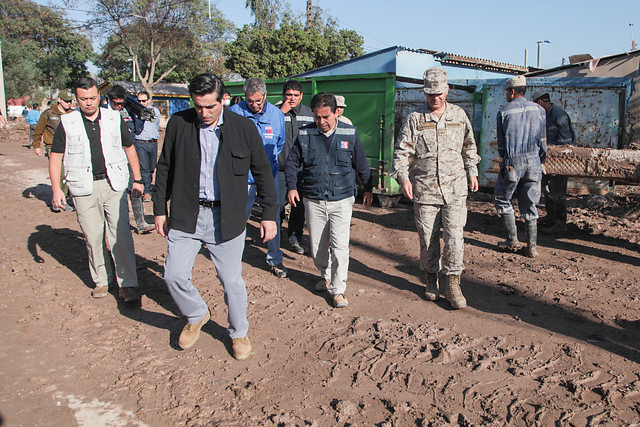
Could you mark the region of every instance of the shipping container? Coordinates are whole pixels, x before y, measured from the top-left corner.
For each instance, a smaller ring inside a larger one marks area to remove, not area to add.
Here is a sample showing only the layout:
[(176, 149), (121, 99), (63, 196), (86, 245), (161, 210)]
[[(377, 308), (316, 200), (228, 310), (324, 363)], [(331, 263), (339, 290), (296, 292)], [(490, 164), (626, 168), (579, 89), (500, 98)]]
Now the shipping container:
[[(420, 80), (402, 78), (400, 82), (393, 73), (304, 77), (296, 79), (303, 85), (303, 103), (308, 105), (314, 94), (325, 91), (344, 96), (347, 104), (344, 115), (349, 118), (358, 129), (374, 179), (374, 191), (378, 196), (382, 205), (396, 204), (401, 193), (397, 182), (388, 176), (392, 167), (394, 141), (407, 114), (426, 101)], [(632, 99), (637, 100), (638, 96), (633, 94), (633, 80), (628, 77), (610, 77), (558, 78), (540, 77), (528, 79), (527, 100), (540, 89), (548, 90), (552, 101), (565, 109), (571, 118), (576, 135), (576, 145), (583, 147), (612, 148), (623, 148), (624, 132), (623, 122), (630, 119), (625, 114), (627, 106)], [(505, 79), (490, 79), (476, 80), (467, 79), (463, 80), (450, 80), (450, 90), (447, 101), (460, 106), (466, 111), (472, 123), (479, 153), (482, 158), (479, 168), (479, 182), (482, 187), (494, 186), (499, 169), (500, 159), (497, 152), (496, 117), (499, 108), (506, 103), (504, 87)], [(267, 80), (268, 101), (275, 104), (282, 99), (282, 86), (286, 79)], [(242, 89), (243, 81), (225, 84), (231, 95), (244, 95)]]

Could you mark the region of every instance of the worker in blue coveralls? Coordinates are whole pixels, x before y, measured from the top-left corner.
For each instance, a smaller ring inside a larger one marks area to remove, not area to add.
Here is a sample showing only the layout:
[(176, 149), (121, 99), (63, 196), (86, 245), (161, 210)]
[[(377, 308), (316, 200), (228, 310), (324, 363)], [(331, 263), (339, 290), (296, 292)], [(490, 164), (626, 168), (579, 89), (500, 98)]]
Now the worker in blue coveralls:
[[(243, 87), (245, 94), (245, 100), (230, 107), (230, 111), (250, 119), (256, 126), (261, 136), (266, 153), (271, 165), (275, 185), (278, 190), (277, 176), (279, 169), (278, 158), (285, 144), (285, 123), (284, 114), (276, 107), (266, 100), (267, 94), (266, 84), (260, 78), (249, 78)], [(277, 236), (267, 242), (268, 251), (266, 257), (266, 262), (270, 267), (273, 274), (280, 278), (286, 278), (288, 273), (283, 264), (283, 254), (280, 248), (280, 223), (278, 220)], [(251, 172), (249, 172), (248, 183), (248, 198), (246, 212), (247, 220), (249, 217), (256, 198), (257, 188)], [(278, 217), (281, 215), (278, 208)]]
[(498, 213), (502, 218), (507, 234), (507, 240), (498, 244), (503, 250), (515, 252), (521, 249), (517, 236), (517, 230), (512, 198), (517, 194), (520, 213), (526, 223), (527, 246), (524, 251), (525, 255), (532, 258), (537, 256), (536, 244), (537, 240), (537, 222), (538, 214), (536, 206), (540, 199), (542, 172), (542, 164), (546, 159), (546, 112), (541, 106), (525, 99), (526, 87), (526, 78), (520, 75), (509, 79), (506, 84), (506, 99), (508, 103), (499, 110), (497, 116), (497, 138), (498, 152), (502, 159), (494, 193), (494, 203)]

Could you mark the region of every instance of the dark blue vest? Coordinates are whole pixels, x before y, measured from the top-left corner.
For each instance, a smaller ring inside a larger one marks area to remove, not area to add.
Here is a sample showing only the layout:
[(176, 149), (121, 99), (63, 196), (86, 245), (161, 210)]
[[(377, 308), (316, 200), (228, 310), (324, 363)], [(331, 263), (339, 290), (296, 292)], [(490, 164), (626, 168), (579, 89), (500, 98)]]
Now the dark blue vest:
[(355, 176), (355, 171), (352, 164), (353, 160), (356, 128), (340, 122), (335, 131), (331, 136), (328, 153), (325, 145), (326, 137), (314, 126), (301, 128), (298, 137), (301, 149), (301, 155), (303, 166), (302, 170), (301, 181), (298, 186), (302, 193), (303, 197), (332, 201), (341, 200), (355, 195), (357, 190)]

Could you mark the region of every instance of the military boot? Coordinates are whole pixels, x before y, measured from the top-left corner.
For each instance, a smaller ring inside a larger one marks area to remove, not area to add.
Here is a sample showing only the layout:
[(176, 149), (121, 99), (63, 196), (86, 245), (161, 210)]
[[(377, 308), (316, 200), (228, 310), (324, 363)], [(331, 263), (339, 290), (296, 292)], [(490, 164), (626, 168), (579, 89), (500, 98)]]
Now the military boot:
[(461, 291), (460, 284), (460, 275), (449, 275), (445, 277), (447, 278), (445, 295), (447, 300), (454, 309), (458, 309), (466, 307), (467, 303)]
[(427, 286), (425, 292), (425, 298), (429, 301), (434, 301), (438, 299), (439, 295), (438, 274), (436, 273), (432, 273), (426, 272), (426, 278)]
[(517, 237), (517, 230), (515, 216), (514, 212), (507, 214), (503, 214), (502, 218), (504, 226), (507, 232), (507, 240), (504, 242), (499, 242), (498, 245), (502, 250), (510, 252), (514, 252), (518, 251), (521, 247)]
[(144, 217), (144, 213), (143, 202), (141, 197), (136, 197), (130, 194), (130, 198), (133, 212), (138, 234), (147, 234), (151, 232), (155, 227), (155, 226), (147, 223)]
[(525, 249), (525, 255), (530, 258), (534, 258), (538, 256), (538, 253), (536, 248), (537, 244), (537, 220), (530, 220), (526, 222), (527, 238), (527, 246)]

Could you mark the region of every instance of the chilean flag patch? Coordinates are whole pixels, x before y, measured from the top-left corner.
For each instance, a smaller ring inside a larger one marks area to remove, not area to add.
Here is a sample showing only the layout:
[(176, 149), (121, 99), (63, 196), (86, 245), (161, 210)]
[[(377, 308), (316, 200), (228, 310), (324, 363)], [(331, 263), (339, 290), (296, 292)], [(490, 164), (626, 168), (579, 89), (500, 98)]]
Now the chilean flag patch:
[(266, 127), (266, 133), (271, 134), (273, 133), (273, 128), (271, 127)]
[(343, 149), (349, 149), (349, 141), (341, 141), (340, 144), (340, 148)]

